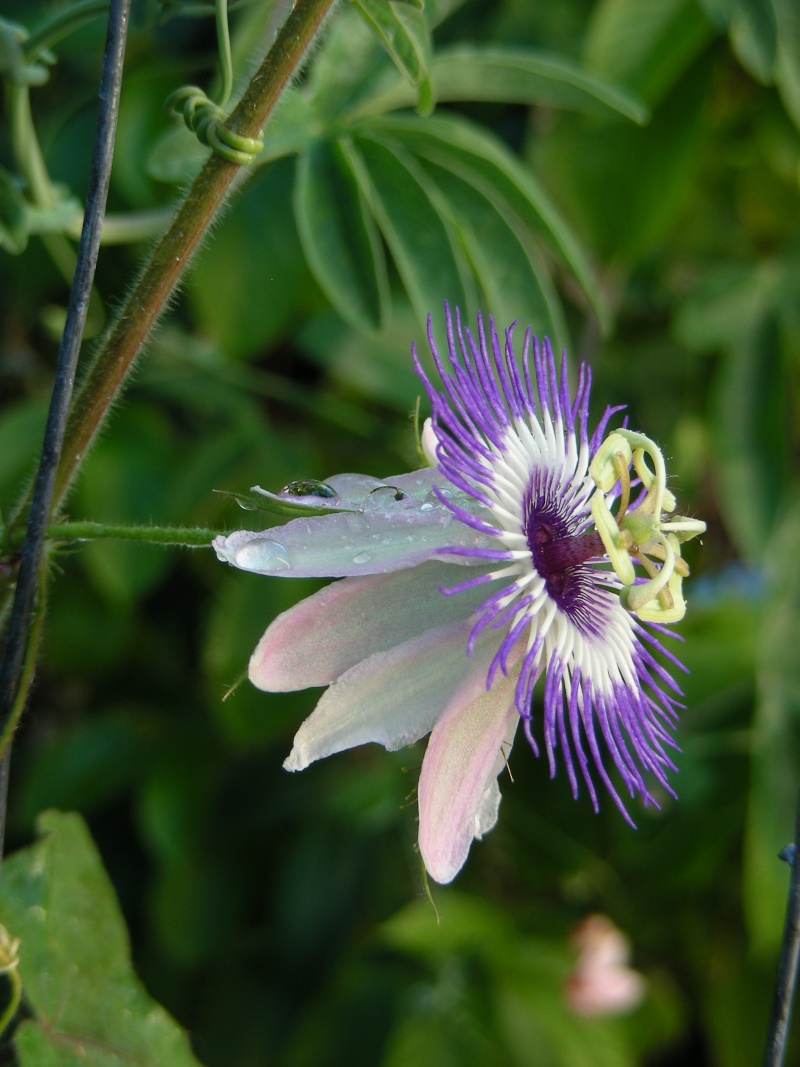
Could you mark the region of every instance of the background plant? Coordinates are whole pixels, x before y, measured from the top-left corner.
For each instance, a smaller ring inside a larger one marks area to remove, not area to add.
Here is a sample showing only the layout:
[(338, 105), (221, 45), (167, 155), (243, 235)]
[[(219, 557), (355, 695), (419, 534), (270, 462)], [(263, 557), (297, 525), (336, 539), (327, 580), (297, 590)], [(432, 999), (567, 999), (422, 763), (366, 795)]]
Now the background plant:
[[(122, 526), (233, 528), (249, 518), (221, 493), (353, 469), (384, 476), (414, 463), (409, 415), (419, 390), (407, 351), (443, 298), (535, 324), (594, 365), (596, 403), (627, 401), (631, 418), (667, 449), (686, 510), (712, 520), (689, 591), (680, 801), (631, 832), (611, 810), (594, 819), (540, 763), (517, 754), (500, 826), (473, 855), (456, 888), (435, 893), (441, 926), (422, 899), (411, 807), (414, 755), (356, 752), (289, 780), (279, 765), (314, 694), (269, 697), (243, 686), (222, 702), (267, 621), (310, 589), (226, 571), (210, 555), (104, 538), (51, 553), (47, 615), (34, 698), (15, 746), (9, 813), (10, 850), (30, 845), (39, 813), (50, 807), (84, 814), (131, 931), (134, 964), (151, 994), (190, 1030), (197, 1058), (206, 1064), (516, 1064), (753, 1063), (761, 1055), (788, 877), (775, 855), (791, 836), (797, 783), (798, 444), (798, 27), (791, 3), (661, 0), (646, 7), (631, 0), (427, 5), (364, 3), (337, 7), (303, 75), (282, 98), (256, 163), (200, 252), (106, 431), (86, 459), (63, 518)], [(34, 55), (6, 28), (3, 72), (8, 88), (0, 211), (3, 341), (0, 357), (0, 511), (14, 517), (39, 447), (89, 160), (105, 8), (85, 4), (87, 19)], [(127, 291), (146, 242), (156, 239), (208, 150), (164, 114), (164, 100), (183, 83), (197, 82), (218, 99), (214, 12), (140, 3), (130, 35), (106, 236), (123, 242), (103, 249), (89, 323), (98, 336)], [(563, 1006), (560, 987), (572, 961), (565, 936), (581, 915), (604, 910), (630, 935), (651, 995), (631, 1017), (576, 1021)], [(57, 887), (56, 927), (69, 923), (75, 880), (111, 901), (100, 862), (77, 824), (48, 816), (49, 838), (8, 859), (0, 885), (0, 922), (19, 935), (21, 904)], [(84, 956), (91, 937), (61, 938), (58, 961), (26, 930), (21, 948), (29, 1008), (45, 1021), (49, 1007), (25, 968), (25, 953), (62, 976), (75, 966), (87, 979), (77, 1030), (117, 1009), (96, 995), (119, 966), (122, 990), (135, 988), (124, 967), (125, 938), (111, 917), (110, 955)], [(289, 7), (280, 3), (231, 4), (234, 83), (240, 92)], [(3, 12), (36, 35), (62, 9), (19, 2)], [(38, 1030), (28, 1024), (16, 1050), (21, 1063), (43, 1062)], [(190, 1063), (188, 1047), (167, 1029), (159, 1063)], [(111, 1035), (141, 1063), (151, 1062), (134, 1029)], [(27, 98), (40, 151), (19, 150)], [(7, 532), (2, 577), (12, 579), (19, 528)]]

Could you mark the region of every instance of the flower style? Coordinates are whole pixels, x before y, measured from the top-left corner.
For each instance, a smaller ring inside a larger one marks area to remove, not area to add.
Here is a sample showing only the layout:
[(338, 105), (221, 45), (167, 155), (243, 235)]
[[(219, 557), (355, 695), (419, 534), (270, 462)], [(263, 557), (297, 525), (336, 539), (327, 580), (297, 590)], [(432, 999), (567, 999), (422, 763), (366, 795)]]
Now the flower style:
[(674, 508), (660, 451), (648, 438), (622, 427), (603, 440), (608, 420), (621, 408), (608, 408), (591, 435), (588, 426), (590, 370), (581, 365), (574, 399), (567, 385), (566, 356), (558, 370), (548, 340), (541, 345), (526, 331), (520, 363), (513, 352), (511, 327), (502, 344), (490, 318), (488, 338), (480, 316), (476, 337), (447, 311), (447, 355), (439, 355), (429, 322), (429, 342), (442, 389), (431, 383), (411, 350), (433, 408), (421, 439), (431, 467), (382, 480), (354, 474), (337, 475), (324, 482), (293, 482), (277, 494), (253, 490), (307, 514), (264, 532), (240, 531), (214, 540), (219, 559), (264, 575), (342, 577), (279, 617), (268, 628), (250, 660), (249, 678), (268, 692), (330, 686), (297, 734), (285, 768), (300, 771), (318, 758), (370, 741), (395, 750), (430, 734), (418, 784), (420, 852), (429, 874), (442, 884), (451, 881), (466, 860), (471, 843), (495, 826), (500, 799), (498, 784), (519, 720), (535, 753), (533, 689), (543, 675), (541, 736), (553, 777), (559, 749), (575, 797), (582, 779), (596, 811), (599, 806), (596, 778), (631, 823), (609, 764), (630, 796), (658, 806), (654, 790), (672, 791), (667, 779), (680, 691), (666, 665), (682, 666), (661, 644), (665, 624), (683, 617), (681, 543), (704, 530), (703, 523), (670, 515)]

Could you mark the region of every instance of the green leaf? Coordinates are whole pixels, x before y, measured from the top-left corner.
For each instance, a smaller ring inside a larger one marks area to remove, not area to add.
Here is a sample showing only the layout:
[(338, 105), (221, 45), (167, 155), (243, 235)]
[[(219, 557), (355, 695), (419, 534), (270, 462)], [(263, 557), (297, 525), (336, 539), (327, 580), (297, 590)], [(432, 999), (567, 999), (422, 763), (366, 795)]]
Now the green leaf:
[(0, 913), (8, 930), (21, 939), (21, 971), (25, 994), (35, 1018), (24, 1020), (16, 1031), (15, 1042), (21, 1067), (199, 1067), (185, 1035), (170, 1016), (147, 995), (132, 970), (127, 934), (111, 884), (81, 817), (49, 811), (40, 817), (41, 840), (5, 860), (0, 890)]
[[(179, 447), (167, 417), (155, 409), (141, 406), (123, 409), (115, 423), (115, 432), (102, 439), (91, 454), (76, 492), (76, 512), (110, 524), (168, 522), (173, 518), (170, 489), (162, 476), (166, 464), (176, 474), (180, 467)], [(128, 607), (153, 588), (170, 566), (170, 553), (157, 546), (99, 539), (81, 547), (81, 561), (96, 588), (114, 604)]]
[(324, 302), (300, 247), (291, 204), (294, 175), (293, 161), (281, 160), (255, 177), (215, 229), (214, 238), (197, 259), (187, 281), (187, 293), (201, 327), (214, 339), (229, 358), (243, 358), (265, 350), (279, 339), (296, 319)]
[(756, 562), (763, 559), (787, 479), (789, 447), (786, 432), (786, 390), (778, 327), (774, 313), (767, 311), (750, 323), (750, 328), (725, 355), (721, 362), (714, 388), (712, 422), (719, 475), (719, 493), (728, 529), (742, 555)]
[(496, 202), (473, 185), (459, 177), (452, 171), (429, 162), (424, 167), (436, 183), (458, 221), (458, 228), (476, 277), (486, 299), (481, 305), (493, 315), (498, 329), (502, 330), (518, 320), (521, 330), (530, 324), (538, 337), (549, 336), (557, 347), (566, 347), (566, 328), (558, 299), (546, 270), (531, 241), (526, 242), (519, 236), (521, 228), (513, 225)]
[[(640, 124), (647, 120), (648, 110), (641, 102), (622, 90), (557, 55), (501, 46), (460, 45), (438, 51), (431, 60), (430, 75), (438, 102), (477, 101), (535, 104), (604, 115), (620, 114)], [(414, 100), (406, 85), (396, 78), (385, 80), (347, 116), (349, 120), (366, 117), (409, 106)]]
[[(86, 720), (71, 724), (62, 732), (54, 732), (30, 757), (24, 778), (17, 792), (14, 813), (15, 824), (29, 832), (40, 812), (53, 806), (74, 807), (86, 811), (108, 803), (130, 789), (142, 772), (150, 753), (160, 751), (160, 738), (149, 709), (118, 707)], [(86, 642), (104, 643), (107, 629), (115, 629), (116, 621), (104, 618), (102, 628), (97, 625), (97, 604), (93, 628), (80, 634)], [(72, 659), (69, 667), (74, 671), (85, 662), (85, 651), (81, 662), (80, 641), (73, 640), (71, 647)], [(61, 620), (57, 620), (55, 634), (51, 631), (50, 645), (65, 636)], [(72, 603), (73, 626), (81, 627), (85, 619)], [(57, 656), (65, 670), (68, 652), (59, 649)], [(55, 664), (50, 648), (46, 650), (49, 669)], [(118, 649), (118, 654), (124, 654), (124, 645)]]
[(800, 772), (800, 662), (797, 655), (797, 636), (800, 631), (800, 557), (797, 550), (800, 539), (800, 500), (795, 499), (769, 544), (765, 563), (768, 585), (759, 642), (757, 679), (758, 695), (752, 735), (751, 787), (749, 796), (744, 859), (745, 912), (755, 950), (770, 953), (780, 944), (789, 880), (789, 867), (777, 858), (777, 853), (793, 839)]
[(727, 30), (731, 15), (737, 0), (699, 0), (699, 4), (711, 22), (720, 30)]
[[(330, 29), (323, 41), (318, 55), (310, 68), (304, 90), (313, 109), (326, 127), (345, 110), (370, 93), (376, 81), (381, 80), (390, 68), (388, 57), (367, 22), (352, 6), (340, 6), (335, 19), (330, 20)], [(412, 100), (416, 100), (416, 94), (412, 92)]]
[(602, 0), (593, 9), (586, 40), (585, 55), (586, 66), (595, 73), (619, 83), (651, 105), (655, 104), (668, 93), (683, 72), (698, 55), (713, 35), (713, 28), (695, 0), (649, 0), (645, 5), (638, 0)]
[(146, 175), (154, 180), (168, 184), (185, 184), (193, 180), (210, 156), (210, 149), (203, 145), (186, 126), (175, 123), (168, 128), (155, 140), (144, 161), (144, 168)]
[(774, 0), (778, 26), (777, 43), (777, 57), (774, 73), (777, 86), (784, 104), (795, 125), (800, 129), (800, 9), (794, 0)]
[[(421, 384), (413, 369), (409, 356), (409, 341), (418, 331), (420, 322), (409, 304), (399, 292), (393, 300), (391, 328), (382, 335), (356, 334), (331, 312), (313, 319), (306, 323), (297, 335), (297, 342), (304, 353), (334, 379), (344, 384), (348, 393), (380, 402), (381, 418), (385, 419), (384, 406), (406, 416), (420, 396)], [(373, 441), (379, 429), (375, 427), (372, 432)]]
[(255, 164), (259, 166), (301, 151), (311, 143), (316, 133), (316, 115), (308, 97), (293, 87), (288, 87), (283, 93), (264, 131), (264, 146)]
[(403, 283), (421, 323), (430, 312), (437, 323), (442, 317), (442, 305), (445, 300), (472, 316), (475, 309), (475, 297), (468, 268), (444, 204), (436, 188), (414, 161), (401, 147), (390, 146), (368, 137), (360, 137), (350, 145), (342, 145), (356, 174), (391, 252)]
[(734, 49), (745, 67), (756, 79), (764, 84), (772, 84), (773, 72), (777, 51), (777, 25), (775, 9), (771, 0), (738, 0), (732, 11), (729, 28), (730, 39)]
[(396, 116), (371, 120), (364, 128), (398, 139), (415, 153), (458, 174), (499, 206), (511, 226), (522, 224), (544, 239), (573, 274), (596, 313), (603, 328), (607, 329), (611, 318), (608, 306), (597, 285), (585, 250), (531, 172), (504, 144), (485, 130), (458, 117), (437, 115), (424, 121)]
[(383, 329), (388, 311), (389, 293), (383, 249), (375, 223), (345, 153), (337, 142), (319, 141), (300, 157), (294, 195), (294, 206), (299, 235), (309, 264), (318, 282), (343, 319), (365, 332)]
[(356, 8), (376, 35), (402, 75), (417, 92), (417, 104), (420, 114), (429, 114), (434, 108), (434, 95), (428, 71), (431, 49), (430, 35), (421, 7), (384, 0), (352, 0)]
[(0, 248), (16, 256), (26, 249), (28, 238), (28, 227), (25, 201), (18, 184), (13, 175), (4, 168), (0, 166)]
[(0, 415), (0, 455), (2, 459), (0, 466), (0, 508), (10, 512), (20, 493), (23, 479), (33, 474), (43, 439), (48, 407), (47, 397), (34, 396), (14, 403), (7, 401)]
[(692, 192), (698, 153), (705, 132), (704, 103), (709, 93), (711, 66), (698, 61), (654, 111), (650, 123), (642, 129), (623, 122), (598, 123), (578, 116), (566, 116), (537, 147), (537, 164), (546, 175), (550, 187), (559, 189), (559, 199), (576, 221), (590, 246), (603, 261), (622, 262), (650, 254)]

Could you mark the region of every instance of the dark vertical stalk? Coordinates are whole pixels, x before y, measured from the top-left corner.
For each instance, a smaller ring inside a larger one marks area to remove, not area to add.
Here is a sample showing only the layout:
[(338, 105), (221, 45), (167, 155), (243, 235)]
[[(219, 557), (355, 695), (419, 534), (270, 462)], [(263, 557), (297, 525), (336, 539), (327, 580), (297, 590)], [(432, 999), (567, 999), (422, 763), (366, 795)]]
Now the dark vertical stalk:
[(800, 959), (800, 799), (799, 795), (796, 819), (794, 843), (788, 846), (779, 855), (790, 864), (791, 874), (783, 938), (771, 1018), (769, 1026), (763, 1067), (779, 1067), (783, 1065)]
[[(0, 671), (0, 734), (5, 729), (18, 696), (19, 681), (36, 607), (38, 576), (71, 400), (77, 364), (96, 267), (112, 162), (130, 4), (130, 0), (111, 0), (108, 27), (99, 92), (100, 106), (84, 220), (59, 354), (39, 467), (34, 486), (14, 598)], [(11, 744), (9, 740), (0, 763), (0, 855), (1, 859)]]

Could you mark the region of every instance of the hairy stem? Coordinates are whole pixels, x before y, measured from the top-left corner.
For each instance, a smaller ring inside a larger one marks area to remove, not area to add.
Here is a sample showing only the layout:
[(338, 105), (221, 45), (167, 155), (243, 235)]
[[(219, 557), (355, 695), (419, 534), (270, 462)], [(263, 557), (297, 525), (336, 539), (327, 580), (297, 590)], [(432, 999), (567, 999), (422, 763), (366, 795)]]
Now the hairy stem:
[(201, 547), (208, 547), (212, 540), (222, 531), (191, 527), (158, 527), (139, 525), (111, 525), (104, 523), (88, 521), (76, 521), (56, 524), (47, 528), (47, 539), (56, 543), (60, 542), (102, 540), (122, 540), (168, 546)]

